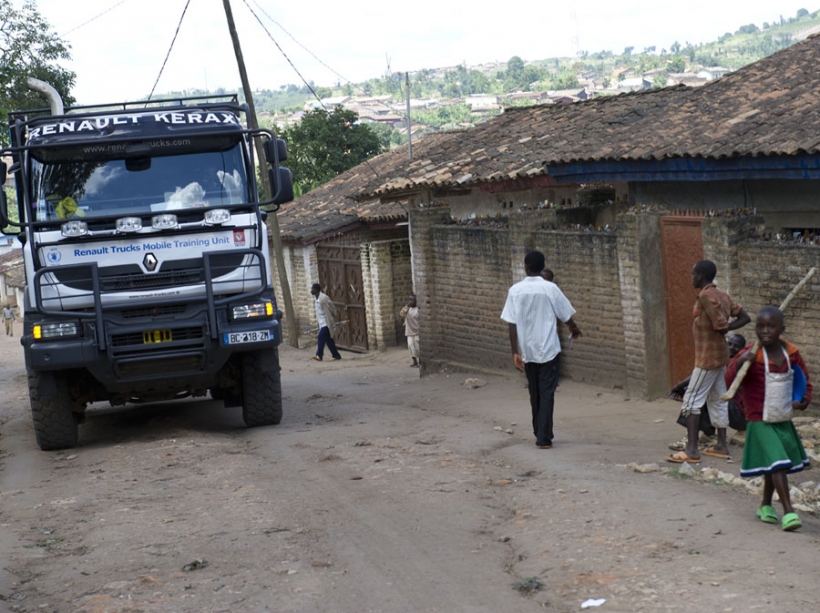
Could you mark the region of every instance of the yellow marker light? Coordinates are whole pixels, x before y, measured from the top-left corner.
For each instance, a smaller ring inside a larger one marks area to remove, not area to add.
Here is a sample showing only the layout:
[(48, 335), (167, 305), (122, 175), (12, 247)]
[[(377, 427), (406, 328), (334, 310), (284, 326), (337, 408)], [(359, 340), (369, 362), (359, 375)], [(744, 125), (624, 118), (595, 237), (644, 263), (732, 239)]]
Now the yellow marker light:
[(273, 315), (273, 303), (271, 302), (266, 302), (266, 313), (269, 317)]
[(33, 335), (36, 340), (38, 340), (42, 338), (42, 329), (40, 325), (35, 325), (33, 328)]

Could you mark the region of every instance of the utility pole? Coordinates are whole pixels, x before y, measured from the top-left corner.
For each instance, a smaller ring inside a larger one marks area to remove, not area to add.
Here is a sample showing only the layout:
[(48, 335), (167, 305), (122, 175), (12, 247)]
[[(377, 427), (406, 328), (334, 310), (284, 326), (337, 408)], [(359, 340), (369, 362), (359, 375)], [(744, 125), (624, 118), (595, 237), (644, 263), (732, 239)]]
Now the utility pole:
[(408, 148), (408, 159), (412, 161), (411, 123), (410, 110), (410, 90), (409, 71), (406, 74), (406, 102), (407, 124)]
[[(267, 215), (270, 226), (270, 235), (273, 247), (285, 310), (288, 333), (288, 341), (291, 346), (298, 347), (298, 340), (299, 332), (295, 315), (284, 259), (279, 226), (276, 211)], [(249, 110), (249, 118), (252, 129), (258, 129), (258, 122), (238, 36), (230, 5), (230, 0), (223, 0), (224, 7), (236, 57), (244, 94)], [(261, 172), (265, 158), (261, 139), (255, 137), (254, 142), (266, 199), (272, 198), (268, 172)]]

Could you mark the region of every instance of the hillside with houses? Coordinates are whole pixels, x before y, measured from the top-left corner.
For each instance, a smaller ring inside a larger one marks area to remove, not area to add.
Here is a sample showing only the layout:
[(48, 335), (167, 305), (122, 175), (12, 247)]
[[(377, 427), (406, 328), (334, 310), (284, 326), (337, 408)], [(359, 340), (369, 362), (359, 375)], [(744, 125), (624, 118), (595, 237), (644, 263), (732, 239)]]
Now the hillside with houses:
[(357, 113), (361, 121), (376, 126), (386, 148), (406, 143), (408, 103), (410, 110), (412, 136), (418, 136), (433, 131), (464, 128), (499, 114), (511, 107), (564, 103), (676, 85), (698, 87), (793, 44), (820, 30), (820, 11), (801, 9), (796, 16), (771, 23), (742, 25), (733, 33), (727, 32), (716, 41), (699, 45), (675, 42), (668, 48), (649, 47), (639, 51), (627, 46), (621, 53), (580, 51), (577, 56), (528, 61), (516, 56), (506, 61), (494, 61), (472, 66), (461, 65), (427, 69), (409, 73), (392, 73), (360, 83), (320, 87), (313, 84), (283, 86), (277, 91), (261, 89), (255, 93), (256, 107), (261, 110), (260, 123), (281, 130), (297, 124), (306, 112), (318, 108), (330, 109), (338, 105)]

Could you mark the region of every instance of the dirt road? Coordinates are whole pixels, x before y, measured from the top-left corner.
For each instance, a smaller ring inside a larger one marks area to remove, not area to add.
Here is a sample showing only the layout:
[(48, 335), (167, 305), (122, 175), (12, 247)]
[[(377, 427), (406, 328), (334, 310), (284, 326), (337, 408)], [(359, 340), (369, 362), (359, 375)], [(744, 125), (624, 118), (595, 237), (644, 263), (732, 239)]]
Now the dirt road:
[[(92, 411), (81, 429), (78, 449), (48, 454), (36, 449), (28, 412), (22, 351), (16, 339), (0, 337), (0, 373), (3, 383), (0, 442), (0, 611), (63, 613), (214, 612), (474, 612), (577, 611), (586, 599), (606, 599), (596, 612), (685, 611), (806, 613), (817, 608), (820, 521), (804, 514), (804, 529), (789, 534), (755, 520), (756, 499), (742, 488), (683, 478), (667, 472), (636, 473), (624, 465), (661, 461), (683, 430), (673, 422), (679, 406), (671, 401), (648, 403), (624, 399), (623, 393), (565, 382), (559, 386), (555, 448), (537, 450), (528, 422), (527, 394), (521, 376), (485, 377), (488, 385), (474, 389), (462, 385), (468, 374), (442, 374), (420, 379), (403, 351), (345, 356), (341, 362), (319, 364), (309, 360), (310, 351), (282, 350), (285, 417), (281, 426), (246, 430), (239, 411), (209, 400)], [(736, 473), (740, 464), (704, 457), (704, 465)]]

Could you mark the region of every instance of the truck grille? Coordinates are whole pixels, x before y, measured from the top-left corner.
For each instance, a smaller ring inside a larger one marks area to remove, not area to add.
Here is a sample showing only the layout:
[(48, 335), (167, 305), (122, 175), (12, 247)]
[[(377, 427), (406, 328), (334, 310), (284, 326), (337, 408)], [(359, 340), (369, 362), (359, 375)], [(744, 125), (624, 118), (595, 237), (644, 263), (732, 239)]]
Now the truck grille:
[(152, 306), (124, 309), (119, 312), (123, 318), (130, 319), (149, 317), (157, 317), (180, 314), (184, 313), (186, 309), (185, 305), (167, 305), (163, 306)]
[(172, 373), (195, 373), (203, 370), (205, 363), (204, 355), (195, 354), (148, 360), (132, 361), (123, 360), (117, 363), (117, 370), (122, 378), (138, 378), (162, 375), (166, 376)]
[(147, 275), (142, 273), (105, 277), (101, 278), (101, 291), (109, 292), (174, 287), (202, 283), (204, 279), (204, 270), (200, 269), (192, 270), (176, 270), (164, 273), (158, 273)]
[[(163, 262), (159, 271), (154, 273), (144, 273), (138, 265), (132, 264), (117, 266), (99, 267), (100, 291), (105, 292), (133, 291), (165, 288), (205, 283), (204, 261), (201, 257), (182, 260), (171, 260)], [(45, 285), (63, 285), (80, 291), (93, 291), (93, 285), (91, 268), (82, 266), (57, 266), (48, 270), (56, 279), (56, 283), (45, 283)], [(259, 265), (256, 257), (253, 264), (243, 264), (245, 254), (228, 252), (215, 254), (210, 257), (212, 274), (214, 278), (229, 274), (240, 268), (252, 268)]]
[[(144, 341), (143, 331), (111, 335), (110, 344), (112, 348), (117, 348), (133, 346), (144, 346)], [(171, 329), (171, 342), (197, 340), (202, 339), (204, 335), (204, 331), (203, 327), (187, 327), (185, 328), (175, 328)], [(155, 347), (159, 349), (164, 347), (167, 343), (150, 343), (150, 347)]]

